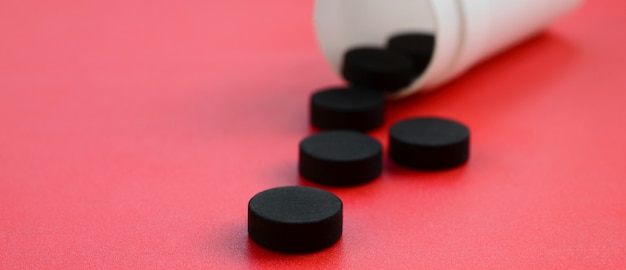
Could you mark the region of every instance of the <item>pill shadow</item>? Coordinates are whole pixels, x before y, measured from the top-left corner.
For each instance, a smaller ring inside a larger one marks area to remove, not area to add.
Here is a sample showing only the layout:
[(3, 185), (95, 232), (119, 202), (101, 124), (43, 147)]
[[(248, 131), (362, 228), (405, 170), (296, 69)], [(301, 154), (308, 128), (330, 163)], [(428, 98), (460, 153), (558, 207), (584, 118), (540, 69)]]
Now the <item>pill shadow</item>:
[(316, 265), (320, 263), (328, 265), (337, 265), (344, 258), (343, 237), (340, 240), (330, 247), (318, 251), (306, 253), (282, 253), (273, 251), (260, 246), (248, 237), (246, 244), (246, 255), (249, 267), (274, 268), (281, 266), (282, 267), (292, 267)]
[[(374, 179), (368, 182), (356, 185), (348, 186), (331, 186), (318, 184), (307, 179), (299, 174), (296, 162), (292, 164), (287, 176), (285, 170), (280, 177), (282, 179), (295, 179), (292, 185), (308, 186), (325, 190), (333, 193), (341, 197), (345, 195), (371, 197), (373, 192), (390, 184), (390, 182), (397, 182), (405, 180), (410, 181), (438, 181), (451, 182), (461, 178), (467, 173), (469, 167), (471, 167), (471, 159), (457, 167), (444, 170), (417, 170), (404, 167), (393, 162), (388, 155), (387, 150), (384, 150), (383, 157), (383, 169), (381, 175)], [(288, 182), (284, 185), (290, 185)]]
[(209, 230), (211, 232), (201, 244), (205, 252), (215, 256), (207, 256), (211, 258), (220, 258), (225, 261), (236, 261), (241, 262), (244, 258), (247, 264), (257, 265), (289, 263), (287, 262), (297, 263), (302, 260), (313, 259), (321, 257), (332, 259), (335, 258), (341, 258), (343, 252), (342, 241), (343, 237), (335, 244), (325, 249), (308, 253), (295, 253), (293, 254), (276, 252), (265, 248), (259, 245), (249, 238), (247, 227), (247, 220), (238, 219), (235, 223), (226, 223), (218, 230)]
[[(221, 230), (213, 231), (206, 239), (203, 245), (207, 253), (206, 258), (223, 260), (223, 264), (227, 263), (232, 265), (234, 262), (242, 268), (266, 268), (271, 269), (279, 266), (294, 265), (294, 266), (312, 264), (307, 261), (319, 261), (322, 259), (326, 262), (341, 260), (343, 252), (342, 238), (332, 246), (322, 250), (308, 253), (293, 253), (295, 254), (277, 252), (264, 248), (256, 243), (248, 237), (247, 224), (244, 219), (236, 224), (225, 224)], [(211, 263), (217, 264), (221, 262), (212, 261)]]
[(436, 181), (442, 184), (449, 181), (450, 183), (460, 181), (467, 174), (468, 170), (471, 166), (471, 159), (455, 168), (440, 170), (416, 170), (404, 167), (395, 163), (388, 157), (385, 160), (384, 167), (385, 177), (388, 177), (390, 181), (399, 182), (406, 180), (409, 181), (422, 181), (427, 182), (432, 181)]
[(268, 170), (267, 176), (262, 176), (264, 183), (274, 186), (291, 186), (295, 185), (312, 187), (322, 189), (337, 194), (343, 194), (347, 192), (353, 194), (358, 192), (363, 189), (369, 189), (381, 182), (383, 177), (382, 175), (366, 183), (350, 186), (334, 186), (322, 185), (309, 180), (299, 174), (297, 158), (295, 155), (295, 160), (274, 165), (271, 170)]
[[(210, 232), (204, 239), (202, 243), (202, 247), (207, 256), (205, 258), (219, 258), (225, 261), (235, 262), (240, 261), (242, 257), (246, 256), (247, 252), (247, 244), (246, 242), (248, 238), (246, 221), (241, 219), (239, 223), (233, 224), (225, 224), (218, 230), (206, 230)], [(219, 263), (213, 261), (210, 263)]]
[(356, 194), (360, 194), (364, 190), (368, 190), (373, 188), (377, 185), (382, 181), (382, 175), (368, 182), (356, 185), (337, 186), (333, 186), (321, 185), (311, 181), (305, 178), (298, 174), (297, 179), (297, 185), (306, 186), (322, 189), (336, 194), (341, 197), (344, 193)]

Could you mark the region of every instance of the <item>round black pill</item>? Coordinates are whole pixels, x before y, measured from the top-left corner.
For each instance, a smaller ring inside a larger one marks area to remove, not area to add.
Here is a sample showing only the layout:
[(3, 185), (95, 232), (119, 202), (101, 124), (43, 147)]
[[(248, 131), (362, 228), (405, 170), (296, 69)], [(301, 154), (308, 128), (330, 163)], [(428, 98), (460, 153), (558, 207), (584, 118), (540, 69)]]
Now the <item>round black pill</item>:
[(310, 111), (311, 123), (315, 126), (321, 129), (345, 129), (363, 131), (371, 130), (380, 127), (384, 121), (384, 106), (385, 102), (384, 95), (378, 91), (368, 89), (350, 88), (333, 88), (316, 92), (311, 96)]
[(342, 202), (336, 195), (320, 189), (302, 186), (291, 186), (270, 189), (257, 194), (248, 203), (248, 232), (251, 239), (258, 244), (266, 248), (281, 252), (292, 253), (301, 253), (317, 251), (329, 247), (338, 241), (342, 234), (343, 212)]
[(394, 36), (388, 40), (387, 49), (407, 55), (412, 61), (418, 75), (419, 74), (423, 73), (430, 63), (434, 51), (435, 43), (435, 39), (432, 34), (420, 33), (406, 33), (400, 34)]
[(343, 77), (353, 86), (363, 87), (388, 92), (394, 92), (410, 85), (416, 76), (416, 71), (409, 57), (393, 51), (383, 49), (364, 47), (349, 50), (344, 56), (341, 71)]
[(399, 165), (418, 170), (439, 170), (452, 168), (460, 165), (466, 162), (469, 156), (469, 143), (470, 133), (468, 128), (462, 124), (451, 120), (439, 118), (426, 117), (405, 120), (397, 123), (392, 126), (389, 132), (389, 154), (392, 160)]
[(382, 146), (377, 140), (365, 134), (354, 131), (336, 130), (334, 131), (324, 131), (310, 136), (301, 141), (299, 148), (299, 169), (300, 175), (309, 180), (323, 185), (336, 186), (351, 186), (366, 183), (376, 178), (381, 174), (382, 168)]

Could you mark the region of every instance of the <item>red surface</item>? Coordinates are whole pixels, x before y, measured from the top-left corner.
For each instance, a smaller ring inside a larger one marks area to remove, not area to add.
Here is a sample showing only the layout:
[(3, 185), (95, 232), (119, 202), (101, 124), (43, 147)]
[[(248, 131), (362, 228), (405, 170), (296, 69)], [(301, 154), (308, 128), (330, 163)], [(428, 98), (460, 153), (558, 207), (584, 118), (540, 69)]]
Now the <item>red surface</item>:
[(314, 89), (339, 82), (317, 50), (311, 27), (312, 1), (127, 1), (3, 1), (0, 10), (0, 269), (258, 268), (326, 268), (365, 269), (388, 268), (535, 269), (539, 268), (626, 269), (626, 30), (626, 2), (619, 0), (595, 0), (556, 24), (545, 34), (484, 64), (435, 93), (390, 103), (387, 126), (371, 134), (384, 142), (389, 124), (414, 115), (436, 115), (454, 118), (468, 124), (473, 133), (472, 157), (468, 165), (448, 172), (420, 173), (403, 169), (386, 162), (384, 175), (370, 184), (354, 188), (332, 189), (345, 203), (345, 224), (343, 240), (328, 250), (306, 255), (282, 255), (265, 250), (248, 241), (246, 230), (246, 204), (254, 194), (270, 187), (308, 183), (297, 176), (297, 143), (312, 131), (307, 122), (307, 98)]

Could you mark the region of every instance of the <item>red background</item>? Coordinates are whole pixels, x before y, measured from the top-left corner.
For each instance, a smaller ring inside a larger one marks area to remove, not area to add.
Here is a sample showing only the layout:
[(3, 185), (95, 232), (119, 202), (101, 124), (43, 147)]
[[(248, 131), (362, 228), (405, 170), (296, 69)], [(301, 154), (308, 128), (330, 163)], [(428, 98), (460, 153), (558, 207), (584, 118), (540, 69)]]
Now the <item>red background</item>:
[(341, 83), (319, 54), (312, 30), (312, 1), (249, 0), (209, 1), (133, 1), (25, 0), (0, 3), (0, 269), (229, 268), (419, 268), (626, 269), (626, 3), (622, 0), (594, 0), (552, 26), (548, 32), (477, 67), (464, 76), (433, 93), (389, 103), (386, 126), (370, 134), (386, 144), (386, 131), (393, 122), (412, 116), (433, 115), (455, 118), (472, 129), (472, 157), (467, 165), (447, 172), (421, 173), (400, 168), (386, 160), (385, 173), (373, 183), (357, 187), (328, 189), (342, 198), (345, 208), (344, 236), (336, 245), (324, 251), (303, 255), (283, 255), (260, 248), (248, 239), (246, 229), (247, 201), (256, 193), (271, 187), (308, 183), (297, 176), (297, 144), (312, 131), (306, 118), (309, 93), (321, 87)]

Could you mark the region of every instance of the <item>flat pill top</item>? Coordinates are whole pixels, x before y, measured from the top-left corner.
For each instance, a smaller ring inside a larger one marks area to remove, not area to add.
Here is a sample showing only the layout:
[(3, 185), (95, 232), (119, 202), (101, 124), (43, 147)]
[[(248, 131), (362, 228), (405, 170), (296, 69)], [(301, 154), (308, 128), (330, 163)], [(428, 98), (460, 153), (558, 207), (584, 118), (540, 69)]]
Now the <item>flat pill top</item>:
[(356, 111), (374, 109), (384, 106), (384, 95), (378, 91), (367, 89), (347, 88), (349, 89), (337, 88), (316, 92), (312, 97), (312, 103), (316, 106), (318, 106), (335, 111), (345, 111), (349, 112)]
[(249, 203), (249, 209), (265, 219), (281, 223), (301, 224), (314, 223), (327, 219), (336, 215), (342, 211), (342, 202), (337, 196), (329, 192), (315, 188), (303, 186), (291, 186), (270, 189), (262, 192), (254, 196)]
[(469, 129), (462, 124), (451, 120), (439, 118), (426, 117), (424, 118), (416, 118), (402, 121), (396, 124), (389, 130), (392, 137), (405, 143), (422, 146), (430, 146), (435, 147), (440, 146), (444, 146), (457, 143), (463, 141), (468, 140), (469, 136)]
[(382, 147), (378, 141), (362, 133), (351, 131), (336, 130), (338, 131), (325, 131), (311, 136), (303, 140), (300, 144), (300, 150), (304, 153), (322, 160), (337, 162), (353, 162), (372, 158), (382, 152)]
[(363, 48), (359, 48), (348, 51), (345, 56), (345, 62), (351, 64), (349, 65), (357, 66), (362, 69), (384, 73), (395, 73), (400, 71), (413, 70), (413, 65), (410, 60), (401, 54), (391, 51), (374, 48), (369, 48), (365, 47)]

